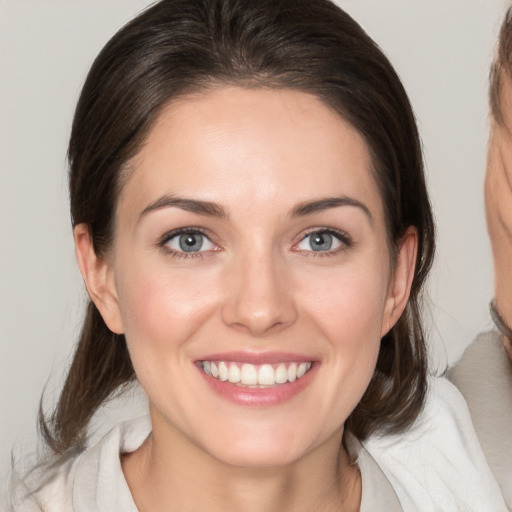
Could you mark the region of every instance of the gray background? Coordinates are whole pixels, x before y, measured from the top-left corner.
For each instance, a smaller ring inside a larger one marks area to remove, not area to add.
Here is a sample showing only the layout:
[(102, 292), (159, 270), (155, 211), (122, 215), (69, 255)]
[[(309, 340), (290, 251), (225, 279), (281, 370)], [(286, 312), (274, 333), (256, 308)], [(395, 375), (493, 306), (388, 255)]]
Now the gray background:
[[(59, 388), (73, 342), (77, 336), (85, 297), (74, 258), (68, 212), (65, 154), (73, 110), (88, 67), (107, 39), (137, 11), (151, 3), (145, 0), (0, 0), (0, 476), (9, 468), (12, 444), (27, 453), (35, 446), (35, 419), (41, 392), (46, 383), (49, 400)], [(434, 370), (456, 360), (477, 332), (490, 326), (487, 305), (493, 291), (490, 252), (485, 229), (482, 192), (487, 132), (487, 77), (497, 32), (507, 2), (502, 0), (339, 0), (339, 4), (358, 20), (391, 59), (402, 78), (416, 112), (425, 147), (428, 179), (439, 230), (437, 262), (430, 283), (428, 318)]]

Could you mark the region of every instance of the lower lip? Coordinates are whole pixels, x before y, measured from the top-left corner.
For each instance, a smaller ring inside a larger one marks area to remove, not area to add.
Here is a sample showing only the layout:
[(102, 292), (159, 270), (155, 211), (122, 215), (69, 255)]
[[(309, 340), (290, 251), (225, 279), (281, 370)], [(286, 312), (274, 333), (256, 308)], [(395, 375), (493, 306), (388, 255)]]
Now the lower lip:
[(223, 398), (238, 405), (250, 406), (269, 407), (281, 404), (291, 399), (305, 389), (312, 381), (319, 365), (318, 363), (314, 363), (310, 370), (300, 378), (294, 381), (266, 388), (252, 388), (239, 386), (228, 381), (221, 381), (205, 373), (201, 367), (198, 368), (206, 382), (212, 390)]

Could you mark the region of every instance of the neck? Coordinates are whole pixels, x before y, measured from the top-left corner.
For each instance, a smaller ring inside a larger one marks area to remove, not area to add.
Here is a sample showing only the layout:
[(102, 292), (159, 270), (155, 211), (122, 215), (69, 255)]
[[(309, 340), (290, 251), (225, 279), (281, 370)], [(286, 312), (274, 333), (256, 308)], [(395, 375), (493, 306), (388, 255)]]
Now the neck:
[(342, 431), (293, 463), (277, 467), (245, 467), (233, 466), (212, 457), (184, 437), (167, 436), (153, 423), (153, 433), (137, 451), (123, 457), (122, 464), (125, 475), (139, 512), (167, 510), (172, 505), (173, 510), (191, 511), (206, 508), (211, 512), (224, 512), (228, 510), (237, 510), (245, 512), (309, 512), (316, 509), (325, 512), (358, 511), (361, 498), (361, 479), (357, 467), (351, 464), (349, 456), (342, 442)]

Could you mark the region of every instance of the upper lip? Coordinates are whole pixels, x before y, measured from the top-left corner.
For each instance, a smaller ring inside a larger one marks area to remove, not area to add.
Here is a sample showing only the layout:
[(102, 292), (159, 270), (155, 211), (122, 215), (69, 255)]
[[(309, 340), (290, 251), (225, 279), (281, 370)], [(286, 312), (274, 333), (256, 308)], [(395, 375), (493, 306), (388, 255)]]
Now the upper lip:
[(237, 351), (231, 351), (227, 352), (215, 353), (206, 355), (197, 359), (197, 361), (229, 361), (253, 364), (256, 365), (292, 362), (313, 362), (319, 359), (311, 356), (293, 353), (283, 352), (259, 352)]

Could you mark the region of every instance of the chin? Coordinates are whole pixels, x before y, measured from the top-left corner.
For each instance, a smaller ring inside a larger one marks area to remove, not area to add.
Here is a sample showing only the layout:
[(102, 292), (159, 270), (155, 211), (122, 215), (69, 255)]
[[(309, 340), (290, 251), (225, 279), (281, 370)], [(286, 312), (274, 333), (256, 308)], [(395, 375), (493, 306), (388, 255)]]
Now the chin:
[(250, 445), (234, 445), (222, 450), (218, 453), (212, 453), (217, 460), (225, 465), (239, 468), (256, 469), (276, 468), (290, 465), (301, 459), (305, 454), (304, 446), (301, 450), (297, 450), (290, 447), (271, 443), (267, 444), (260, 442)]
[[(215, 431), (201, 447), (218, 461), (229, 466), (249, 469), (279, 467), (290, 465), (300, 460), (318, 445), (322, 444), (322, 440), (298, 428), (295, 422), (295, 428), (284, 428), (280, 425), (262, 425), (245, 428), (242, 426), (237, 429), (230, 428), (228, 435), (214, 437)], [(215, 438), (218, 442), (212, 442)]]

